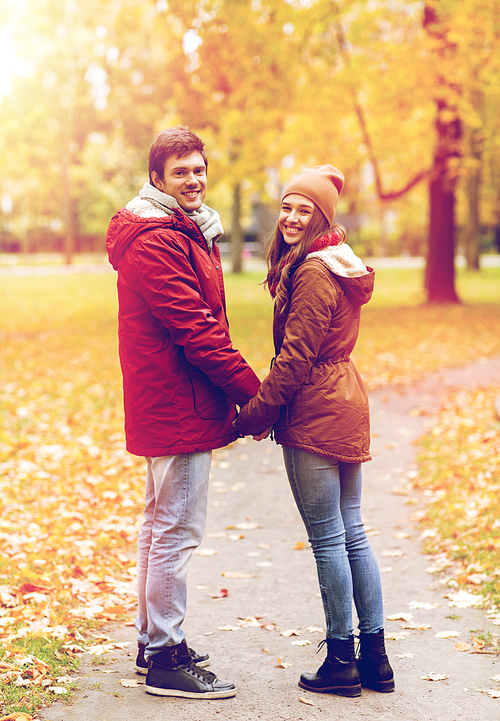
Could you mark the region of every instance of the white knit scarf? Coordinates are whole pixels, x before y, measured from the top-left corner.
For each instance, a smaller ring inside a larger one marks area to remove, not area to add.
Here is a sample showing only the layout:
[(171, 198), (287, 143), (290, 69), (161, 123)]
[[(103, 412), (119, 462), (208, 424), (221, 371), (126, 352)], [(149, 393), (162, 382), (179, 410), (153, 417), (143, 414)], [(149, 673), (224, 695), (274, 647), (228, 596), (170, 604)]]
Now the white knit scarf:
[[(147, 181), (137, 196), (127, 204), (126, 209), (142, 217), (157, 217), (160, 215), (174, 215), (174, 209), (181, 209), (175, 198), (160, 191)], [(219, 214), (215, 210), (204, 204), (202, 204), (199, 209), (191, 213), (186, 213), (197, 225), (204, 236), (210, 251), (213, 243), (224, 233)]]

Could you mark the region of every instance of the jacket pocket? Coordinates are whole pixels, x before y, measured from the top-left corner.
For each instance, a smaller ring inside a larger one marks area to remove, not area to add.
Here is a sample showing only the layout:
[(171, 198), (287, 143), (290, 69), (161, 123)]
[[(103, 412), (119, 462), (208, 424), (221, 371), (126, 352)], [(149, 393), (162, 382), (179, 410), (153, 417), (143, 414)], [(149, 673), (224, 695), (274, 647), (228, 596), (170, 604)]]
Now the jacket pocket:
[(223, 418), (228, 413), (230, 405), (230, 400), (222, 389), (214, 385), (210, 380), (207, 375), (193, 366), (188, 364), (188, 369), (193, 390), (194, 404), (195, 411), (200, 418), (206, 420)]
[(273, 426), (273, 429), (279, 431), (284, 430), (288, 427), (290, 420), (290, 414), (289, 405), (281, 406), (279, 417), (277, 421)]

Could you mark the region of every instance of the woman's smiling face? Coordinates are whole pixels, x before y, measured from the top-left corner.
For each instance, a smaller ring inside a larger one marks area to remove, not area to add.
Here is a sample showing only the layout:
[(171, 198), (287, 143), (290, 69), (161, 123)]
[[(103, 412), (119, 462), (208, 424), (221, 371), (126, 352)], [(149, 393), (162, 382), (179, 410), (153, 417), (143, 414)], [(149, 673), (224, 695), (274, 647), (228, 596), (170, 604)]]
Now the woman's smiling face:
[(286, 244), (292, 246), (298, 244), (302, 238), (305, 229), (311, 218), (315, 208), (314, 203), (303, 196), (298, 194), (290, 194), (285, 197), (282, 202), (278, 222), (278, 227), (282, 234)]

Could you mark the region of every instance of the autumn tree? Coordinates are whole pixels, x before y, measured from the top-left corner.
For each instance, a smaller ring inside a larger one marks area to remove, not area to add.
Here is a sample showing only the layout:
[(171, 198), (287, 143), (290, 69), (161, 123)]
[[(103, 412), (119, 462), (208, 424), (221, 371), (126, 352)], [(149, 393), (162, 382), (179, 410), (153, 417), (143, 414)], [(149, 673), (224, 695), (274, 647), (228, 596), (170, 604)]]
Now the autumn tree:
[[(498, 2), (457, 2), (445, 0), (426, 3), (423, 9), (419, 3), (397, 2), (343, 3), (326, 0), (303, 13), (314, 13), (318, 25), (307, 43), (312, 77), (320, 66), (325, 77), (332, 76), (335, 114), (328, 119), (341, 131), (347, 122), (342, 112), (356, 118), (359, 152), (353, 151), (359, 167), (369, 162), (377, 196), (383, 204), (393, 203), (418, 186), (424, 179), (428, 181), (429, 215), (425, 284), (429, 302), (458, 302), (454, 279), (455, 267), (456, 223), (455, 212), (457, 187), (469, 179), (469, 224), (474, 221), (478, 237), (479, 180), (481, 165), (481, 104), (477, 100), (498, 74), (492, 70), (498, 67), (498, 46), (495, 16), (499, 9)], [(318, 116), (316, 122), (319, 134), (334, 136), (328, 123), (320, 125)], [(342, 103), (337, 100), (339, 86), (345, 95)], [(306, 113), (315, 113), (315, 106), (308, 103)], [(470, 137), (469, 145), (464, 144), (465, 132)], [(338, 53), (330, 51), (336, 44)]]
[[(0, 116), (4, 189), (8, 184), (15, 196), (13, 217), (26, 235), (66, 219), (68, 258), (74, 236), (82, 230), (102, 235), (113, 209), (127, 201), (144, 176), (148, 147), (157, 131), (181, 121), (201, 133), (209, 148), (211, 186), (225, 187), (232, 200), (233, 268), (241, 268), (241, 216), (250, 191), (262, 192), (271, 176), (277, 187), (305, 165), (334, 161), (347, 175), (342, 201), (354, 213), (365, 207), (372, 216), (389, 208), (415, 207), (419, 224), (430, 213), (426, 281), (430, 301), (454, 302), (455, 206), (466, 237), (470, 265), (476, 264), (480, 220), (486, 216), (490, 225), (500, 222), (497, 196), (500, 160), (498, 149), (499, 0), (430, 0), (424, 5), (416, 1), (338, 0), (181, 0), (90, 2), (78, 8), (72, 0), (32, 0), (19, 4), (18, 41), (30, 63), (30, 71), (15, 81), (12, 94), (1, 101)], [(424, 180), (429, 186), (428, 200), (423, 197)]]
[(161, 2), (147, 8), (138, 0), (122, 0), (104, 5), (98, 0), (90, 0), (83, 8), (70, 0), (32, 0), (29, 6), (21, 6), (12, 30), (16, 38), (18, 54), (25, 58), (28, 71), (12, 78), (12, 92), (2, 99), (0, 107), (4, 164), (10, 168), (1, 181), (12, 190), (17, 218), (24, 217), (19, 229), (23, 234), (63, 233), (66, 262), (71, 262), (76, 237), (85, 232), (103, 237), (110, 215), (134, 193), (144, 175), (145, 160), (159, 120), (169, 109), (169, 89), (166, 85), (164, 68), (169, 59), (164, 45), (154, 40), (155, 18), (163, 12)]
[(10, 142), (6, 149), (7, 156), (17, 158), (17, 174), (25, 172), (29, 179), (22, 189), (18, 184), (18, 202), (25, 210), (27, 232), (38, 233), (48, 226), (58, 231), (57, 221), (63, 224), (65, 260), (70, 263), (74, 249), (77, 221), (73, 171), (90, 128), (95, 128), (98, 123), (92, 96), (93, 88), (87, 74), (92, 61), (94, 36), (92, 30), (83, 22), (80, 10), (72, 2), (36, 0), (27, 8), (16, 28), (18, 45), (29, 64), (29, 70), (21, 77), (14, 78), (12, 93), (3, 99), (1, 113), (3, 119), (10, 118)]
[(216, 180), (223, 178), (231, 189), (233, 210), (232, 215), (231, 240), (233, 247), (233, 271), (241, 271), (241, 209), (243, 184), (248, 182), (256, 188), (265, 184), (265, 168), (280, 163), (279, 138), (289, 114), (293, 113), (297, 96), (294, 78), (294, 40), (287, 25), (293, 12), (285, 2), (278, 0), (265, 4), (260, 1), (225, 0), (221, 2), (189, 2), (174, 0), (169, 3), (169, 12), (175, 16), (178, 26), (178, 53), (170, 61), (168, 71), (178, 116), (183, 123), (204, 131), (204, 136), (212, 138), (210, 162), (215, 168)]

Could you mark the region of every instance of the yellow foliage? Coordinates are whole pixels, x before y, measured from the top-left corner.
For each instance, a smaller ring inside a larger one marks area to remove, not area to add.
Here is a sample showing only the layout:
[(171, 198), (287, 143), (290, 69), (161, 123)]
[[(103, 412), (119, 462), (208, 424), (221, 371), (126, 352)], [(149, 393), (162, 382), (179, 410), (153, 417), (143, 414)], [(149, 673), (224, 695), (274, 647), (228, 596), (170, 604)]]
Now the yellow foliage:
[(427, 550), (454, 559), (448, 566), (455, 565), (454, 580), (460, 584), (480, 589), (500, 599), (500, 514), (499, 499), (500, 477), (500, 421), (494, 408), (500, 395), (500, 386), (494, 384), (484, 388), (453, 393), (445, 402), (432, 429), (420, 442), (420, 471), (414, 486), (432, 490), (432, 503), (428, 508), (426, 521), (430, 521), (437, 532)]

